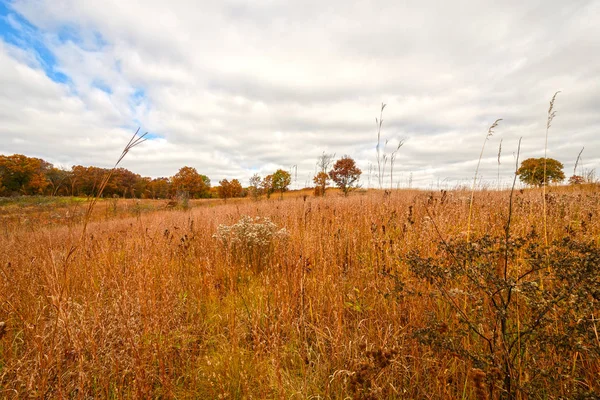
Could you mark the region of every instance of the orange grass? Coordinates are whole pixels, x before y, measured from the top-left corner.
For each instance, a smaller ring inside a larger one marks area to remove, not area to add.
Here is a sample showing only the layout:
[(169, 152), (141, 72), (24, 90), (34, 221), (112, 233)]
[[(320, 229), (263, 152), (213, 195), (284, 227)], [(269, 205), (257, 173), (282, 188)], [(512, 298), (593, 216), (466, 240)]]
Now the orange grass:
[[(435, 257), (440, 239), (435, 226), (445, 238), (466, 236), (470, 192), (371, 191), (344, 198), (333, 192), (324, 198), (300, 196), (258, 201), (196, 202), (189, 211), (171, 210), (110, 214), (100, 202), (81, 248), (70, 259), (67, 277), (60, 275), (68, 252), (81, 233), (81, 221), (46, 223), (50, 216), (36, 219), (9, 219), (0, 232), (0, 320), (7, 324), (0, 340), (0, 398), (227, 398), (345, 399), (351, 398), (477, 398), (482, 392), (481, 376), (469, 361), (449, 353), (438, 353), (416, 340), (412, 332), (426, 324), (429, 312), (445, 316), (450, 326), (459, 322), (431, 285), (413, 275), (402, 259), (411, 249)], [(552, 188), (548, 192), (547, 229), (549, 241), (568, 235), (600, 242), (599, 201), (597, 189)], [(219, 224), (234, 225), (243, 215), (267, 217), (290, 233), (286, 240), (275, 241), (265, 264), (248, 265), (213, 238)], [(563, 392), (551, 395), (569, 397), (575, 386), (599, 392), (599, 359), (583, 356), (574, 350), (545, 354), (544, 364), (564, 363), (565, 376), (560, 378)], [(469, 234), (475, 238), (486, 233), (502, 236), (507, 217), (508, 192), (477, 192)], [(525, 235), (533, 227), (543, 232), (542, 203), (538, 190), (516, 192), (511, 229), (513, 236)], [(124, 201), (117, 204), (128, 210)]]

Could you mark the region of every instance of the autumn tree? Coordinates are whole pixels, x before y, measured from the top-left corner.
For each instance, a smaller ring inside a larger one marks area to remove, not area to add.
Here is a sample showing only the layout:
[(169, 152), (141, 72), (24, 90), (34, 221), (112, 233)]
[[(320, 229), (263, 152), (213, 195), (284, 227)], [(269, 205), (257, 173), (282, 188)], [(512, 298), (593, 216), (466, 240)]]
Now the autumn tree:
[(275, 191), (280, 191), (280, 198), (283, 198), (283, 194), (288, 188), (291, 183), (291, 175), (289, 172), (279, 169), (273, 174), (272, 181), (272, 189)]
[(235, 179), (229, 181), (226, 179), (224, 179), (219, 182), (220, 186), (216, 189), (220, 198), (224, 199), (225, 201), (229, 198), (240, 197), (242, 196), (243, 189), (239, 180)]
[(241, 184), (238, 179), (234, 179), (230, 182), (231, 190), (231, 197), (242, 197), (243, 193), (243, 188)]
[(254, 174), (249, 180), (249, 185), (250, 183), (249, 190), (250, 194), (254, 200), (258, 200), (259, 197), (261, 193), (261, 179), (259, 175), (258, 174)]
[(152, 180), (150, 177), (142, 177), (138, 175), (138, 177), (135, 182), (133, 188), (133, 192), (136, 198), (151, 198), (150, 190), (149, 189), (149, 185)]
[(78, 165), (72, 167), (70, 176), (71, 194), (79, 196), (93, 196), (95, 193), (107, 171), (101, 168), (91, 166), (87, 167)]
[(222, 179), (224, 180), (219, 181), (219, 186), (217, 189), (218, 194), (220, 198), (224, 199), (225, 203), (226, 202), (228, 198), (232, 197), (231, 190), (231, 183), (226, 179)]
[(346, 197), (349, 191), (353, 188), (357, 187), (358, 182), (362, 172), (356, 165), (355, 161), (349, 156), (346, 155), (334, 164), (333, 169), (329, 172), (329, 176), (343, 192)]
[(195, 168), (186, 166), (183, 167), (171, 178), (172, 190), (187, 192), (192, 198), (201, 198), (209, 196), (210, 182), (209, 178), (207, 176), (199, 174)]
[(551, 158), (546, 158), (545, 175), (544, 177), (544, 158), (530, 158), (523, 161), (516, 173), (524, 184), (540, 187), (551, 182), (556, 183), (564, 180), (565, 176), (562, 170), (564, 168), (563, 164), (556, 160)]
[(323, 152), (321, 156), (317, 160), (316, 167), (317, 165), (317, 173), (313, 179), (313, 181), (315, 184), (315, 195), (319, 195), (324, 196), (329, 177), (327, 173), (336, 153), (330, 154)]
[(329, 180), (329, 175), (325, 172), (318, 172), (313, 179), (313, 181), (315, 185), (315, 195), (318, 196), (325, 196), (325, 192), (327, 184)]
[(262, 180), (260, 185), (263, 192), (266, 193), (268, 199), (270, 196), (273, 192), (273, 175), (266, 175)]
[(0, 179), (4, 188), (3, 194), (23, 194), (28, 195), (39, 194), (43, 194), (49, 183), (45, 175), (47, 171), (52, 168), (53, 165), (41, 159), (33, 158), (18, 154), (8, 156), (0, 155)]
[(163, 199), (169, 197), (170, 187), (170, 183), (168, 178), (160, 177), (162, 178), (156, 178), (151, 180), (147, 185), (147, 189), (152, 199)]
[(46, 177), (49, 183), (49, 188), (52, 189), (48, 192), (51, 196), (62, 195), (66, 195), (67, 193), (68, 180), (70, 172), (66, 170), (53, 167), (46, 172)]
[(72, 195), (95, 196), (104, 178), (110, 176), (103, 193), (106, 196), (140, 197), (145, 196), (150, 196), (149, 186), (152, 180), (141, 176), (123, 168), (114, 169), (111, 174), (111, 170), (92, 166), (87, 167), (79, 165), (73, 166), (70, 171), (54, 167), (51, 163), (41, 159), (16, 154), (9, 156), (0, 155), (0, 195), (13, 195), (17, 194), (26, 195)]
[[(142, 192), (136, 193), (136, 187), (139, 187), (139, 184), (142, 179), (140, 175), (134, 173), (124, 168), (116, 168), (113, 172), (107, 186), (104, 191), (106, 195), (118, 195), (123, 198), (130, 197), (139, 197)], [(106, 174), (111, 171), (106, 170)]]

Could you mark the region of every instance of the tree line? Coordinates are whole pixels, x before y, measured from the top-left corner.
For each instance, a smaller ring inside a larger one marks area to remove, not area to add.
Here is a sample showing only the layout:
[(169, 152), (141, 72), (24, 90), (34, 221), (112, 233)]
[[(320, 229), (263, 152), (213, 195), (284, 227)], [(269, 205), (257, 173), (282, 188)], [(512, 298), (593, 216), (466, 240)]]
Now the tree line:
[[(238, 179), (222, 179), (217, 187), (213, 187), (208, 176), (201, 174), (193, 167), (184, 166), (172, 177), (151, 178), (143, 177), (124, 168), (115, 168), (103, 192), (104, 197), (142, 198), (161, 199), (171, 198), (183, 193), (191, 198), (210, 198), (219, 197), (224, 199), (249, 196), (257, 198), (263, 195), (270, 197), (274, 192), (282, 196), (289, 188), (292, 178), (289, 172), (281, 169), (263, 177), (256, 174), (250, 178), (249, 185), (244, 187)], [(10, 156), (0, 155), (0, 196), (33, 195), (64, 196), (95, 196), (102, 180), (111, 170), (97, 167), (76, 165), (69, 170), (58, 168), (43, 159), (15, 154)], [(323, 197), (330, 183), (335, 184), (345, 195), (357, 187), (362, 172), (351, 157), (346, 155), (334, 162), (335, 154), (323, 154), (317, 159), (317, 170), (313, 179), (315, 195)], [(544, 164), (544, 159), (526, 159), (516, 173), (525, 184), (539, 186), (552, 182), (557, 183), (565, 179), (562, 163), (549, 157)], [(570, 184), (583, 183), (588, 180), (575, 175), (568, 180)]]
[[(292, 180), (291, 173), (280, 168), (272, 174), (262, 177), (256, 174), (251, 177), (248, 186), (244, 187), (238, 179), (222, 179), (217, 187), (213, 187), (208, 176), (201, 174), (193, 167), (184, 166), (174, 176), (157, 178), (143, 177), (124, 168), (115, 168), (102, 194), (106, 197), (141, 198), (164, 199), (183, 194), (192, 198), (208, 198), (219, 197), (224, 199), (249, 196), (257, 198), (265, 194), (267, 198), (276, 192), (281, 196), (288, 190)], [(69, 169), (58, 168), (43, 159), (17, 154), (12, 155), (0, 155), (0, 196), (36, 195), (57, 196), (95, 196), (104, 177), (109, 175), (110, 169), (97, 167), (76, 165)], [(336, 162), (332, 170), (327, 171), (335, 155), (324, 154), (318, 159), (319, 170), (314, 179), (316, 195), (324, 195), (326, 186), (332, 181), (346, 194), (357, 185), (361, 172), (351, 157), (345, 156)]]
[[(60, 196), (92, 196), (96, 195), (103, 178), (108, 175), (110, 169), (88, 166), (75, 165), (70, 170), (58, 168), (43, 159), (14, 154), (9, 156), (0, 155), (0, 196), (35, 195)], [(104, 197), (145, 198), (163, 199), (173, 197), (179, 192), (186, 192), (191, 198), (207, 198), (216, 196), (216, 188), (211, 188), (210, 179), (205, 175), (199, 174), (195, 168), (184, 166), (174, 176), (157, 178), (143, 177), (124, 168), (115, 168), (103, 192)]]

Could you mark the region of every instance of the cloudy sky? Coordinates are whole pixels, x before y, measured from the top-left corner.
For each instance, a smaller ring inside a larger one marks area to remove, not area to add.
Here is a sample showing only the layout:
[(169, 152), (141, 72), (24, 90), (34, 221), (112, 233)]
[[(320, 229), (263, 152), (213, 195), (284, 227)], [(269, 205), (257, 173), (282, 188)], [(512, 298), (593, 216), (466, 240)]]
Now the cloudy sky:
[(214, 183), (223, 178), (247, 179), (256, 172), (262, 175), (297, 166), (295, 187), (302, 187), (314, 173), (316, 159), (322, 152), (352, 155), (364, 172), (362, 183), (367, 187), (370, 165), (376, 165), (376, 123), (381, 103), (387, 103), (381, 135), (389, 153), (401, 138), (407, 141), (397, 154), (393, 185), (429, 187), (462, 183), (472, 179), (487, 129), (498, 117), (503, 119), (486, 145), (480, 170), (484, 181), (496, 181), (498, 146), (502, 138), (501, 181), (510, 181), (519, 137), (523, 136), (521, 158), (543, 157), (548, 101), (557, 90), (556, 115), (548, 137), (548, 155), (565, 163), (565, 175), (571, 175), (578, 152), (585, 146), (580, 165), (586, 169), (600, 168), (600, 0), (458, 1), (238, 0), (210, 1), (189, 0), (0, 0), (0, 154), (19, 153), (42, 158), (60, 166), (84, 165), (111, 166), (138, 125), (152, 138), (131, 152), (122, 166), (147, 177), (171, 176), (186, 164), (209, 176)]

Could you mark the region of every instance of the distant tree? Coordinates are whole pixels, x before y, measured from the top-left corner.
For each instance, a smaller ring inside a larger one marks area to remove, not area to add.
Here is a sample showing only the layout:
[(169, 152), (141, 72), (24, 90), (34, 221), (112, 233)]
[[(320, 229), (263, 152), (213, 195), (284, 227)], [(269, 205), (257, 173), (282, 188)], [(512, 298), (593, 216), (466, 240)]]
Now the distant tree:
[(259, 175), (258, 174), (254, 174), (249, 180), (250, 185), (248, 189), (249, 189), (250, 194), (254, 200), (258, 200), (260, 196), (261, 192), (261, 179)]
[(281, 198), (283, 198), (283, 194), (288, 188), (291, 183), (291, 175), (289, 172), (279, 169), (273, 174), (272, 181), (272, 187), (274, 191), (280, 191)]
[(138, 177), (134, 184), (133, 191), (136, 198), (141, 198), (145, 199), (147, 198), (151, 198), (150, 190), (149, 189), (149, 185), (152, 179), (148, 177), (142, 177), (138, 175)]
[(231, 190), (231, 197), (242, 197), (243, 192), (243, 188), (241, 184), (238, 179), (234, 179), (230, 182)]
[(529, 158), (522, 162), (520, 167), (516, 172), (522, 182), (528, 185), (536, 186), (540, 187), (551, 182), (560, 182), (564, 180), (565, 176), (562, 170), (564, 168), (563, 164), (556, 160), (551, 158), (546, 158), (546, 175), (544, 180), (544, 158)]
[(42, 172), (38, 172), (33, 174), (31, 178), (25, 187), (24, 194), (35, 195), (42, 195), (45, 193), (46, 189), (49, 185), (49, 181), (47, 180), (46, 175)]
[[(90, 196), (94, 195), (107, 171), (104, 169), (92, 166), (88, 167), (78, 165), (72, 167), (70, 176), (69, 177), (71, 188), (71, 194), (79, 196)], [(115, 194), (114, 188), (109, 188), (109, 195)]]
[[(136, 187), (142, 179), (140, 175), (134, 173), (124, 168), (118, 168), (113, 171), (111, 178), (104, 191), (104, 195), (118, 195), (124, 198), (129, 197), (138, 197), (142, 193), (136, 193)], [(105, 169), (104, 173), (107, 174), (111, 171)]]
[(218, 194), (220, 198), (224, 199), (226, 203), (227, 199), (232, 197), (231, 184), (227, 179), (222, 179), (224, 180), (219, 181), (219, 187), (217, 188)]
[[(104, 189), (103, 195), (108, 196), (138, 197), (151, 195), (151, 178), (144, 178), (124, 168), (117, 168), (113, 170), (91, 166), (87, 167), (77, 165), (72, 167), (70, 171), (57, 168), (50, 163), (40, 159), (17, 154), (10, 156), (0, 155), (0, 195), (12, 195), (16, 194), (31, 195), (78, 195), (91, 196), (96, 195), (104, 178), (111, 175)], [(209, 179), (201, 175), (203, 181)]]
[(157, 178), (153, 179), (148, 183), (147, 188), (151, 197), (154, 199), (164, 199), (169, 197), (170, 187), (170, 183), (168, 178), (163, 177), (161, 178)]
[(325, 196), (325, 192), (327, 184), (329, 180), (329, 175), (325, 172), (318, 172), (313, 179), (313, 181), (315, 185), (315, 195), (318, 196)]
[(176, 175), (171, 178), (172, 187), (172, 191), (181, 191), (189, 193), (190, 197), (199, 198), (209, 197), (210, 180), (204, 175), (199, 174), (195, 168), (186, 166), (180, 169)]
[(226, 179), (224, 179), (219, 182), (220, 186), (216, 189), (220, 198), (224, 199), (226, 202), (227, 198), (242, 197), (243, 189), (239, 180), (235, 179), (229, 181)]
[(324, 152), (318, 157), (317, 161), (316, 165), (317, 165), (318, 172), (327, 172), (335, 157), (335, 153), (329, 154)]
[(346, 197), (349, 191), (357, 186), (360, 177), (362, 172), (356, 165), (355, 161), (349, 156), (346, 155), (334, 164), (333, 169), (329, 172), (329, 176), (343, 192)]
[(62, 194), (66, 194), (68, 179), (70, 172), (66, 170), (53, 167), (46, 172), (46, 177), (49, 183), (50, 190), (49, 193), (52, 197), (53, 196), (61, 194), (61, 188), (62, 190)]
[(268, 199), (273, 192), (273, 175), (266, 175), (261, 182), (261, 188), (264, 193), (266, 193)]
[(317, 169), (317, 173), (313, 179), (313, 181), (315, 184), (315, 195), (319, 195), (324, 196), (327, 184), (329, 179), (328, 172), (330, 166), (336, 154), (328, 154), (324, 152), (318, 158), (316, 163)]
[(45, 174), (53, 165), (39, 158), (33, 158), (18, 154), (9, 156), (0, 155), (0, 179), (2, 180), (4, 189), (3, 194), (23, 194), (27, 195), (40, 194), (44, 193), (49, 184)]

